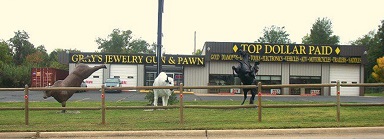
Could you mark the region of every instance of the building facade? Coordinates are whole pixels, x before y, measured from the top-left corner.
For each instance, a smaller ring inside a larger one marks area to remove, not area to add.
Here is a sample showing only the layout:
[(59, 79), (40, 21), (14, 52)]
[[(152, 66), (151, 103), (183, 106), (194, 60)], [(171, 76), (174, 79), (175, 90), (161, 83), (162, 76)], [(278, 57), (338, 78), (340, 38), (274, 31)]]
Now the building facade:
[[(175, 79), (175, 85), (182, 83), (186, 86), (228, 85), (237, 85), (241, 84), (240, 80), (233, 76), (232, 66), (236, 66), (239, 64), (236, 60), (242, 59), (235, 53), (240, 49), (249, 53), (251, 62), (259, 61), (260, 63), (256, 79), (264, 84), (309, 84), (334, 83), (338, 80), (342, 83), (364, 83), (364, 66), (366, 50), (365, 46), (335, 45), (315, 45), (293, 44), (270, 44), (227, 42), (206, 42), (203, 47), (203, 56), (189, 55), (164, 55), (162, 58), (162, 70)], [(89, 56), (93, 58), (81, 62), (92, 66), (102, 64), (106, 64), (107, 68), (96, 72), (84, 81), (91, 87), (100, 87), (107, 78), (120, 78), (123, 86), (147, 86), (152, 85), (153, 81), (156, 77), (156, 55), (132, 54), (111, 54), (89, 53), (70, 53), (68, 56), (71, 73), (77, 62), (84, 57)], [(284, 95), (291, 95), (316, 94), (326, 96), (335, 95), (335, 87), (323, 87), (321, 88), (281, 88), (263, 89), (263, 93), (274, 93)], [(355, 87), (343, 87), (341, 91), (341, 95), (350, 96), (356, 96), (363, 95), (363, 88)], [(213, 90), (203, 89), (194, 89), (190, 91), (197, 93), (214, 93), (238, 91), (238, 89), (217, 89)]]

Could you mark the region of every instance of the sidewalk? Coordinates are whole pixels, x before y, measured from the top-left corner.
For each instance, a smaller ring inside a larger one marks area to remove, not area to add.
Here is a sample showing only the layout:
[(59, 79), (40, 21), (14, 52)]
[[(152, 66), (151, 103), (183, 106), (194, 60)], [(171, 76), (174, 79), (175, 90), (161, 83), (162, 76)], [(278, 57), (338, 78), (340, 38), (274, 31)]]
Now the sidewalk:
[(259, 129), (237, 130), (164, 130), (142, 131), (80, 131), (58, 132), (0, 132), (0, 138), (68, 138), (205, 138), (203, 139), (212, 138), (274, 138), (278, 139), (285, 138), (319, 138), (317, 137), (326, 138), (384, 138), (384, 127), (347, 127), (345, 128), (310, 128), (288, 129)]

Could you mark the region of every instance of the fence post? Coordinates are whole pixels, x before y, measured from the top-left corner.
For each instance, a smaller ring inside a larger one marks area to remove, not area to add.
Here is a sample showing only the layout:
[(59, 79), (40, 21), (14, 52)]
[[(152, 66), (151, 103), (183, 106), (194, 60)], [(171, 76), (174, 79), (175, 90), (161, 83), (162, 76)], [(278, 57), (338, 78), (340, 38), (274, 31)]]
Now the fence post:
[(25, 109), (24, 107), (25, 113), (25, 124), (28, 125), (29, 125), (29, 89), (28, 85), (25, 85), (24, 93), (25, 93), (24, 97), (25, 101)]
[(340, 82), (338, 79), (337, 84), (337, 120), (336, 118), (337, 122), (340, 122)]
[(101, 105), (102, 113), (102, 125), (105, 125), (105, 117), (106, 113), (105, 98), (105, 87), (103, 84), (101, 87), (101, 98), (102, 104), (101, 102), (102, 107)]
[(184, 120), (183, 107), (184, 107), (183, 104), (183, 83), (180, 83), (179, 87), (180, 93), (180, 109), (179, 107), (180, 113), (180, 125), (183, 125), (184, 124)]
[(261, 93), (262, 88), (260, 87), (262, 86), (261, 82), (258, 82), (258, 122), (261, 122), (262, 116), (262, 110), (261, 106), (262, 108), (261, 98), (262, 94)]

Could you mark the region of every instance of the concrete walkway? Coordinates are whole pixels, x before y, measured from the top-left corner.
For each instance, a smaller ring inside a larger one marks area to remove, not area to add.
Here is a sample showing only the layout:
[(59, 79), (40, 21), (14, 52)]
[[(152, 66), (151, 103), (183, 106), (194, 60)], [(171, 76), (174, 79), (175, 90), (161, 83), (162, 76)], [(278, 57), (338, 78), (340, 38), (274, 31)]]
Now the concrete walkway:
[(346, 139), (351, 138), (375, 139), (384, 138), (384, 127), (351, 127), (347, 128), (311, 128), (289, 129), (259, 129), (237, 130), (164, 130), (142, 131), (81, 131), (59, 132), (0, 132), (0, 139), (15, 138), (62, 138), (74, 138), (79, 139), (102, 138), (112, 139), (113, 138), (143, 138), (147, 139), (156, 138), (172, 138), (206, 139), (227, 138), (262, 138), (277, 139), (286, 138), (290, 139), (303, 138), (310, 138), (314, 139), (327, 138), (337, 139), (341, 138)]

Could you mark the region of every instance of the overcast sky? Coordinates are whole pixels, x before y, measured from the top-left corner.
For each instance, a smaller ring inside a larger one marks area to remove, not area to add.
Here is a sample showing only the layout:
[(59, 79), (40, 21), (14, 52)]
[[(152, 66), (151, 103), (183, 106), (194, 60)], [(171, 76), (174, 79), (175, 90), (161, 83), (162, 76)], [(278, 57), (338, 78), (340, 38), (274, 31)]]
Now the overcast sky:
[[(378, 0), (262, 0), (165, 0), (163, 19), (163, 44), (166, 54), (192, 54), (194, 47), (194, 32), (197, 31), (197, 49), (201, 49), (206, 41), (247, 42), (253, 42), (263, 35), (263, 28), (275, 25), (280, 27), (284, 26), (291, 40), (297, 43), (301, 43), (301, 38), (310, 32), (312, 26), (316, 19), (326, 17), (332, 21), (334, 34), (340, 36), (340, 44), (347, 44), (351, 41), (355, 40), (373, 30), (377, 30), (384, 17), (384, 1)], [(36, 46), (44, 45), (49, 53), (57, 48), (68, 49), (76, 49), (85, 52), (91, 52), (100, 51), (95, 41), (98, 37), (105, 38), (115, 29), (126, 30), (132, 30), (134, 38), (140, 38), (152, 44), (157, 41), (157, 20), (158, 0), (0, 0), (1, 4), (0, 13), (0, 39), (9, 40), (17, 30), (25, 30), (30, 36), (29, 41)]]

